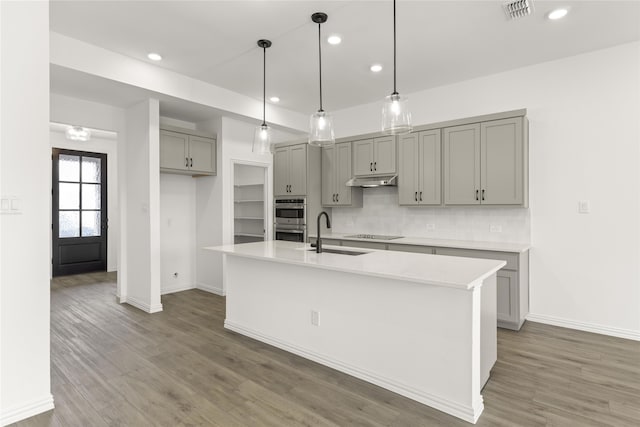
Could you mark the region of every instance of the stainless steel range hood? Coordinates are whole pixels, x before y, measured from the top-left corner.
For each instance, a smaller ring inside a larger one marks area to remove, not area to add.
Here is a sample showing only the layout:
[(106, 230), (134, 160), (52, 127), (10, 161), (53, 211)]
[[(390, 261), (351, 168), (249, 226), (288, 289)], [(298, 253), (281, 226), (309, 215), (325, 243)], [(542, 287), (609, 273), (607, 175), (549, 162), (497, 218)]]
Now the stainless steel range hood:
[(346, 182), (346, 186), (355, 187), (368, 187), (391, 186), (397, 186), (397, 175), (385, 175), (387, 176), (369, 177), (359, 177), (353, 178)]

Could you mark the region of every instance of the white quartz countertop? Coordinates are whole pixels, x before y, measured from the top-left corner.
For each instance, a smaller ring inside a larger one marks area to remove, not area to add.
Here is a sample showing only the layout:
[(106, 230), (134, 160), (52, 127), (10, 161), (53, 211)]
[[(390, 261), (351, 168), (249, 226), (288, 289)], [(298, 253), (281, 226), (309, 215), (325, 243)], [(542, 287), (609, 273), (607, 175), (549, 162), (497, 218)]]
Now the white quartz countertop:
[(230, 255), (329, 270), (379, 277), (468, 290), (481, 285), (482, 281), (506, 265), (505, 261), (402, 252), (354, 248), (350, 249), (338, 246), (322, 245), (327, 248), (365, 252), (365, 254), (356, 256), (326, 253), (317, 254), (309, 244), (273, 240), (269, 241), (204, 248)]
[[(380, 239), (362, 238), (346, 237), (357, 233), (342, 233), (322, 232), (322, 238), (340, 240), (361, 241), (408, 245), (425, 246), (455, 248), (518, 253), (525, 252), (531, 248), (530, 243), (494, 242), (476, 241), (437, 239), (414, 237), (403, 237), (398, 239), (388, 240)], [(315, 239), (318, 236), (314, 233), (308, 236)]]

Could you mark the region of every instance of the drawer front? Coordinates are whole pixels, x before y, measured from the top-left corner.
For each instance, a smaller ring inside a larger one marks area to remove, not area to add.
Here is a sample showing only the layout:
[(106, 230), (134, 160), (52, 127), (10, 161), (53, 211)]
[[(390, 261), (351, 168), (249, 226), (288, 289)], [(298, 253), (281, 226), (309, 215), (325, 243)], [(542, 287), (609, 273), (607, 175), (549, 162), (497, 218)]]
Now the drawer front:
[(388, 244), (388, 250), (404, 252), (422, 253), (427, 254), (434, 254), (434, 248), (426, 246), (407, 245), (401, 244)]
[(435, 248), (435, 254), (464, 257), (489, 259), (504, 260), (508, 264), (502, 269), (514, 270), (518, 270), (518, 255), (511, 253), (492, 251), (446, 248)]
[(386, 250), (387, 245), (384, 243), (375, 242), (353, 241), (342, 240), (342, 246), (345, 246), (363, 248), (371, 249)]
[[(329, 239), (322, 238), (322, 244), (323, 246), (326, 245), (341, 246), (341, 240)], [(316, 239), (314, 238), (310, 238), (310, 243), (315, 243), (316, 241)]]

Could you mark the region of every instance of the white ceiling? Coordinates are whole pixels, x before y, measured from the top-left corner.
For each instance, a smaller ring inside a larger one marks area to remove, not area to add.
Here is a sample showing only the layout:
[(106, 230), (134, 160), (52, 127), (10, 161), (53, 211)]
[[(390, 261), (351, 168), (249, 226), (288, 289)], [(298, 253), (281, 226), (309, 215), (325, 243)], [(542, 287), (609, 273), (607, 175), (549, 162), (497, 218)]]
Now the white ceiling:
[[(313, 12), (322, 11), (330, 15), (323, 27), (323, 85), (325, 110), (333, 111), (381, 99), (392, 91), (392, 1), (61, 1), (53, 0), (50, 7), (51, 30), (144, 61), (148, 52), (160, 52), (164, 58), (160, 66), (257, 99), (262, 99), (262, 50), (255, 45), (259, 38), (269, 38), (274, 44), (267, 51), (267, 96), (278, 95), (282, 107), (307, 114), (318, 109), (317, 26), (309, 19)], [(398, 43), (398, 92), (408, 93), (612, 46), (640, 39), (640, 1), (534, 1), (534, 15), (514, 21), (507, 20), (502, 8), (503, 1), (401, 1), (397, 3)], [(72, 82), (62, 69), (52, 73), (52, 91), (60, 93), (74, 91), (73, 95), (89, 99), (112, 96), (123, 101), (134, 88), (121, 85), (122, 93), (91, 88), (90, 82)], [(570, 7), (570, 14), (562, 21), (549, 21), (545, 15), (557, 6)], [(327, 45), (325, 37), (331, 34), (340, 34), (344, 41), (338, 46)], [(385, 66), (380, 74), (370, 73), (369, 66), (375, 62)], [(182, 114), (181, 119), (189, 119), (190, 114)]]

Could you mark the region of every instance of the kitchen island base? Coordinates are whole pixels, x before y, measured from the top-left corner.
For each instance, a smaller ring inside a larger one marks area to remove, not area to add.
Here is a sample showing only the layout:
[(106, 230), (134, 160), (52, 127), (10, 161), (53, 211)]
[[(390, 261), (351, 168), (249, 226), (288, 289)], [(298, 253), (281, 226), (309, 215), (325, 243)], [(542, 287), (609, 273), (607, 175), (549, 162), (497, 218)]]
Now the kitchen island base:
[[(224, 256), (224, 277), (227, 299), (225, 327), (231, 330), (306, 358), (382, 387), (472, 423), (476, 422), (484, 408), (481, 390), (496, 359), (496, 274), (490, 274), (478, 285), (465, 289), (431, 285), (399, 279), (372, 276), (234, 255), (227, 252)], [(327, 255), (309, 253), (310, 257)]]

